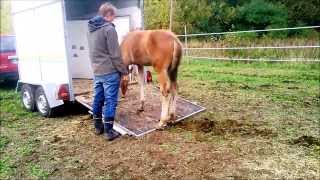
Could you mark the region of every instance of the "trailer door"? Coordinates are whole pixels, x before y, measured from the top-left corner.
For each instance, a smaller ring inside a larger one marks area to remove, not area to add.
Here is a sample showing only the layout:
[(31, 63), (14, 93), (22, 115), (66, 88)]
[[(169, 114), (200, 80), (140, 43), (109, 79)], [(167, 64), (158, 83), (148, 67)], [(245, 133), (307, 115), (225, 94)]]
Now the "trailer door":
[(20, 81), (34, 84), (51, 83), (55, 83), (59, 84), (64, 83), (68, 83), (67, 58), (66, 53), (62, 5), (61, 1), (46, 1), (40, 1), (30, 1), (22, 3), (21, 1), (12, 1), (13, 10), (18, 11), (14, 13), (14, 27), (17, 40), (17, 48), (19, 60), (19, 65)]
[(62, 84), (69, 84), (69, 78), (65, 40), (64, 21), (62, 1), (58, 0), (46, 0), (40, 1), (36, 0), (24, 1), (26, 2), (18, 1), (12, 1), (12, 5), (14, 26), (17, 42), (17, 53), (19, 60), (19, 74), (20, 82), (29, 84), (40, 85), (43, 87), (49, 103), (50, 107), (54, 107), (63, 104), (63, 101), (57, 99), (57, 88)]

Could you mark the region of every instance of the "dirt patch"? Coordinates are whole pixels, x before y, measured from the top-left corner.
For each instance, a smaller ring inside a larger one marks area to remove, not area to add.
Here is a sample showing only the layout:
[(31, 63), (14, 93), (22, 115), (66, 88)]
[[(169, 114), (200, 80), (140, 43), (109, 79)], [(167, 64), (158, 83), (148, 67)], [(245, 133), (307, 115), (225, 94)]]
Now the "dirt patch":
[(260, 88), (265, 89), (270, 89), (278, 86), (274, 85), (276, 84), (263, 84), (259, 85)]
[(305, 136), (302, 136), (296, 139), (294, 139), (289, 143), (299, 145), (301, 146), (310, 147), (314, 145), (319, 146), (320, 146), (320, 138), (317, 138), (312, 136), (308, 136), (304, 135)]
[(246, 122), (242, 122), (235, 120), (227, 119), (229, 120), (221, 121), (213, 121), (206, 118), (202, 120), (194, 121), (190, 122), (182, 123), (180, 125), (183, 129), (196, 131), (206, 133), (211, 133), (214, 135), (224, 135), (229, 134), (243, 136), (257, 136), (266, 137), (268, 138), (277, 136), (277, 134), (270, 129), (261, 126), (255, 123)]

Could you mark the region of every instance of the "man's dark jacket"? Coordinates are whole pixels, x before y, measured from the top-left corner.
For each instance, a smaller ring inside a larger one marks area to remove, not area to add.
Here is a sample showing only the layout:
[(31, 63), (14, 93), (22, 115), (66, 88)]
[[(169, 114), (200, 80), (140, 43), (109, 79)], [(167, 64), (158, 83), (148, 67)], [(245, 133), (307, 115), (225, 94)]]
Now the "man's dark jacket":
[(89, 33), (88, 37), (89, 43), (90, 57), (94, 73), (94, 75), (102, 75), (109, 74), (115, 72), (119, 72), (124, 75), (128, 74), (127, 67), (123, 63), (121, 57), (120, 47), (119, 46), (117, 33), (114, 26), (111, 22), (107, 22), (102, 16), (97, 16), (91, 19), (90, 19), (88, 23)]

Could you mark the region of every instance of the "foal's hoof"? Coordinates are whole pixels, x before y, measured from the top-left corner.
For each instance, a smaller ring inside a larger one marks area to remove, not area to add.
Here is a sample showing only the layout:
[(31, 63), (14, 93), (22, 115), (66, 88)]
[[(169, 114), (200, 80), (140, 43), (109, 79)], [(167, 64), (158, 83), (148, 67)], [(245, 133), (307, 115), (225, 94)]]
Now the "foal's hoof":
[(175, 123), (175, 121), (168, 121), (167, 124), (168, 127), (173, 126)]
[(164, 130), (164, 128), (168, 125), (165, 123), (163, 123), (160, 121), (157, 126), (156, 129), (159, 130)]

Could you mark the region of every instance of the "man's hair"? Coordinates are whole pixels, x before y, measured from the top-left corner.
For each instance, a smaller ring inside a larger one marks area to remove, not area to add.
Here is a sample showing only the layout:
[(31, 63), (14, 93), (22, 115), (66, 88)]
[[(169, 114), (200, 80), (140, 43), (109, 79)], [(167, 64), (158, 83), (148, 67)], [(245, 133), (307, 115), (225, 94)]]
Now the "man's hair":
[(99, 8), (99, 15), (104, 16), (102, 17), (111, 16), (115, 15), (116, 11), (117, 10), (115, 6), (114, 7), (111, 3), (105, 2), (107, 3), (103, 3)]

